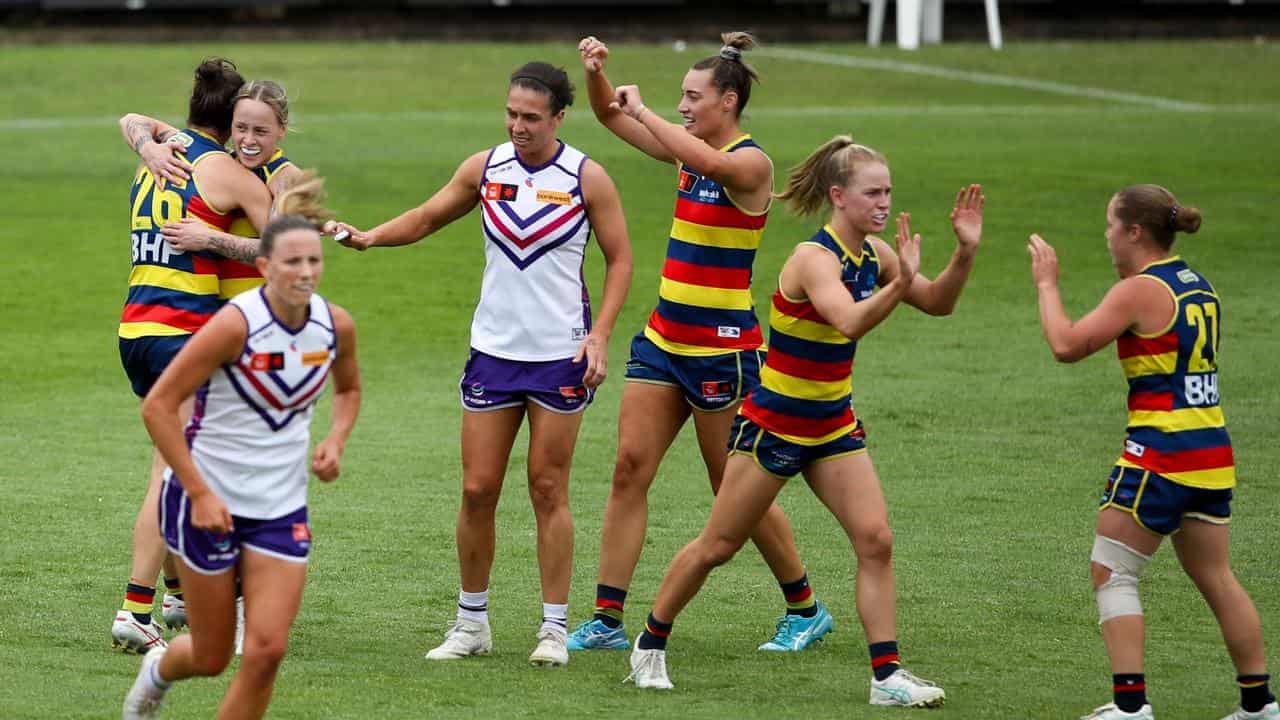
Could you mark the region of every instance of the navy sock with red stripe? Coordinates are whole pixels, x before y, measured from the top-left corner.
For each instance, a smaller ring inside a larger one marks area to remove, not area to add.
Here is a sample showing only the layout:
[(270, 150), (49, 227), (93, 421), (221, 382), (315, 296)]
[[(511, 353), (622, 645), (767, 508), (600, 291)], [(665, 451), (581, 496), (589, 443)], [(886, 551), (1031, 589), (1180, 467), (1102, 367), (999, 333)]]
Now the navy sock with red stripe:
[(1276, 699), (1270, 692), (1268, 684), (1269, 674), (1260, 675), (1237, 675), (1237, 681), (1240, 689), (1241, 699), (1241, 707), (1248, 712), (1258, 712), (1269, 703)]
[(817, 612), (817, 605), (808, 581), (807, 573), (794, 582), (779, 584), (787, 604), (786, 615), (799, 615), (803, 617), (813, 617)]
[(593, 618), (610, 628), (619, 628), (623, 623), (623, 616), (625, 601), (627, 594), (626, 590), (603, 584), (597, 584), (597, 593)]
[(1134, 674), (1113, 674), (1113, 699), (1115, 704), (1120, 710), (1130, 713), (1137, 712), (1147, 703), (1144, 674), (1138, 673)]
[(155, 593), (155, 588), (131, 582), (126, 585), (125, 595), (121, 610), (129, 611), (137, 622), (145, 624), (151, 622), (151, 616)]
[(641, 634), (637, 641), (637, 648), (643, 650), (665, 650), (668, 639), (674, 623), (663, 623), (658, 621), (651, 612), (647, 618), (645, 630)]
[(870, 644), (869, 648), (872, 667), (875, 679), (881, 681), (887, 678), (900, 668), (900, 657), (896, 641), (886, 641)]

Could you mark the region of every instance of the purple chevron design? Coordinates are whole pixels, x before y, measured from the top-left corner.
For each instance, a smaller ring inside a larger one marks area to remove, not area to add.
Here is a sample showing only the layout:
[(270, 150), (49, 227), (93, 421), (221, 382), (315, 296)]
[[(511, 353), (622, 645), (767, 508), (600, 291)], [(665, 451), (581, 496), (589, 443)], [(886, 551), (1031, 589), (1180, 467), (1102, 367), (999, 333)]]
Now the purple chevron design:
[[(547, 205), (526, 218), (522, 218), (519, 214), (512, 209), (511, 203), (503, 202), (496, 202), (495, 205), (499, 207), (506, 216), (521, 230), (525, 230), (535, 223), (563, 206), (551, 205)], [(569, 194), (576, 197), (581, 195), (580, 187), (575, 187)]]
[(584, 212), (576, 224), (568, 231), (558, 236), (554, 239), (541, 245), (533, 252), (523, 258), (518, 255), (500, 238), (491, 231), (487, 223), (482, 222), (482, 228), (486, 238), (496, 246), (519, 270), (523, 271), (548, 252), (562, 245), (574, 237), (581, 226), (587, 219)]
[(273, 418), (271, 409), (262, 407), (240, 384), (229, 366), (224, 365), (222, 369), (229, 380), (232, 387), (245, 403), (259, 415), (272, 431), (278, 431), (284, 428), (301, 412), (305, 410), (307, 406), (315, 402), (314, 397), (308, 405), (301, 408), (293, 409), (282, 421), (278, 422)]

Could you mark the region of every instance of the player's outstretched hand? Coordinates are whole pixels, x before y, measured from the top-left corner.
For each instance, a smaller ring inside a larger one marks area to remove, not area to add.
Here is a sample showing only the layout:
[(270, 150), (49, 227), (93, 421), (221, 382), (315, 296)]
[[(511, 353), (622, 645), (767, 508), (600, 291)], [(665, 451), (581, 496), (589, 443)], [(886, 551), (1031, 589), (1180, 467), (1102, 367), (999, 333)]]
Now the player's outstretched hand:
[(905, 212), (899, 214), (896, 220), (896, 232), (895, 241), (899, 262), (899, 268), (902, 277), (909, 285), (911, 280), (917, 273), (920, 267), (920, 257), (921, 237), (918, 233), (912, 235), (910, 228), (910, 214)]
[(1058, 284), (1059, 270), (1058, 260), (1054, 248), (1037, 234), (1032, 234), (1029, 239), (1028, 248), (1031, 258), (1031, 270), (1034, 282), (1037, 288), (1053, 287)]
[(959, 245), (966, 250), (976, 250), (981, 240), (985, 199), (980, 184), (972, 184), (961, 189), (957, 194), (955, 204), (950, 216), (951, 223)]
[(181, 153), (185, 148), (183, 144), (172, 139), (164, 143), (146, 142), (139, 148), (138, 153), (142, 161), (154, 177), (159, 178), (174, 184), (182, 184), (189, 179), (192, 166)]
[(165, 224), (161, 229), (161, 233), (166, 241), (173, 249), (184, 252), (198, 252), (208, 248), (212, 239), (209, 232), (209, 226), (197, 218), (188, 217), (178, 221)]
[(373, 240), (364, 232), (347, 223), (330, 221), (325, 224), (325, 232), (333, 235), (334, 239), (341, 245), (363, 252), (373, 245)]
[(332, 482), (340, 475), (340, 463), (342, 448), (334, 441), (327, 438), (317, 444), (313, 452), (311, 471), (323, 482)]
[(587, 365), (583, 378), (583, 383), (587, 388), (594, 389), (603, 383), (607, 376), (607, 364), (608, 360), (607, 343), (604, 339), (589, 334), (579, 347), (573, 359), (575, 363), (580, 362), (585, 358)]
[(588, 36), (580, 41), (578, 48), (584, 68), (588, 73), (596, 73), (603, 70), (609, 53), (607, 46), (601, 41), (593, 36)]

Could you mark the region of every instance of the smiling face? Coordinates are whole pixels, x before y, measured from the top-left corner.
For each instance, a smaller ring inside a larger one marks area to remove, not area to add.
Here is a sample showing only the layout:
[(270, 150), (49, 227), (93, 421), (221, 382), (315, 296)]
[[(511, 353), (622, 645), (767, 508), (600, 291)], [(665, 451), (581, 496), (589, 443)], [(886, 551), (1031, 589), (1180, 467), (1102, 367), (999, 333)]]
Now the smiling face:
[(714, 137), (728, 125), (736, 122), (735, 109), (738, 95), (731, 90), (722, 94), (712, 82), (713, 74), (711, 69), (699, 70), (694, 69), (687, 72), (682, 84), (681, 100), (676, 108), (682, 117), (684, 128), (694, 136), (704, 140)]
[(232, 141), (235, 154), (240, 163), (247, 168), (252, 169), (262, 166), (273, 156), (286, 132), (286, 126), (280, 122), (273, 108), (265, 102), (250, 98), (241, 98), (235, 105), (232, 123)]
[(877, 234), (883, 232), (887, 224), (891, 202), (891, 185), (889, 169), (884, 163), (872, 161), (857, 164), (844, 187), (832, 186), (829, 191), (832, 206), (858, 233)]
[(564, 116), (563, 110), (556, 114), (551, 113), (551, 98), (549, 94), (518, 85), (512, 85), (509, 90), (506, 106), (506, 128), (510, 139), (523, 158), (537, 158), (548, 152), (556, 142), (556, 132)]
[(282, 232), (274, 238), (269, 256), (257, 258), (258, 269), (266, 279), (268, 289), (288, 307), (301, 307), (309, 303), (323, 272), (323, 254), (320, 234), (312, 228), (294, 228)]

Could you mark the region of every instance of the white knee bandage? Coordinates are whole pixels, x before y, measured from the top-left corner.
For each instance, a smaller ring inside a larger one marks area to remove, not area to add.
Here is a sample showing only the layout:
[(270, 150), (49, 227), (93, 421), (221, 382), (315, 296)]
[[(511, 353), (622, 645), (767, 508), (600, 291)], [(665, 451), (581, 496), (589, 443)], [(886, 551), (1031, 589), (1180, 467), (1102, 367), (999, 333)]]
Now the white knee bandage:
[(1138, 592), (1138, 580), (1150, 559), (1121, 542), (1101, 536), (1096, 536), (1090, 560), (1111, 570), (1110, 578), (1095, 591), (1101, 622), (1127, 615), (1143, 615)]

